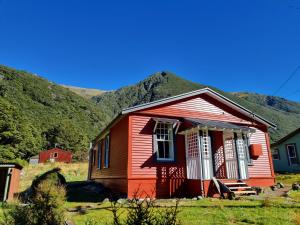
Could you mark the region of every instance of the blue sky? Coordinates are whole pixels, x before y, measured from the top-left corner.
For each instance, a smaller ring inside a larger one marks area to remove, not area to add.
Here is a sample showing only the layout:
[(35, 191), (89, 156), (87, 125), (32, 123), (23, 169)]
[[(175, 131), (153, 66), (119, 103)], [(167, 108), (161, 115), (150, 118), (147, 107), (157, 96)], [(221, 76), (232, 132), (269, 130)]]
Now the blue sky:
[[(154, 72), (165, 70), (173, 72), (189, 80), (217, 87), (229, 91), (247, 91), (268, 94), (273, 94), (276, 90), (300, 64), (300, 0), (222, 0), (196, 1), (168, 0), (108, 1), (88, 0), (84, 1), (74, 0), (0, 0), (0, 64), (6, 65), (38, 74), (56, 83), (109, 90), (136, 83)], [(300, 70), (277, 94), (300, 102)]]

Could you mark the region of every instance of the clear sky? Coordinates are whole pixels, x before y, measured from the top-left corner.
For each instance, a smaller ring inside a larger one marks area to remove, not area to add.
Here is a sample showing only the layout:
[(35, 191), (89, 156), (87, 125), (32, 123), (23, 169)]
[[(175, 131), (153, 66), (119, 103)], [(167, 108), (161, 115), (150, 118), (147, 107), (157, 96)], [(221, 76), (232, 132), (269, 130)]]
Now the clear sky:
[[(56, 83), (109, 90), (136, 83), (154, 72), (165, 70), (173, 72), (189, 80), (217, 87), (227, 91), (249, 91), (272, 95), (300, 64), (300, 0), (200, 0), (194, 1), (184, 0), (123, 0), (117, 1), (85, 0), (0, 0), (0, 64), (6, 65), (38, 74)], [(277, 94), (300, 102), (300, 70), (290, 80)]]

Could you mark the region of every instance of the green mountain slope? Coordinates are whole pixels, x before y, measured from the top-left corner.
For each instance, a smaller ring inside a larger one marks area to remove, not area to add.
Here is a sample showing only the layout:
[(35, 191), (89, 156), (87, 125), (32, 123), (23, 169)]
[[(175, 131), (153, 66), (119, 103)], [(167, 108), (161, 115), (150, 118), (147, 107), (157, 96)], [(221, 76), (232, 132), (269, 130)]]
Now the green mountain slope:
[[(105, 112), (111, 117), (117, 114), (123, 108), (140, 104), (183, 93), (205, 87), (205, 85), (194, 83), (183, 79), (169, 72), (164, 72), (160, 73), (157, 73), (142, 81), (135, 85), (122, 88), (112, 92), (106, 92), (99, 96), (91, 98), (99, 105), (105, 106)], [(277, 124), (279, 128), (275, 131), (270, 129), (271, 135), (271, 140), (273, 141), (277, 140), (299, 126), (300, 122), (300, 111), (293, 103), (283, 99), (279, 102), (277, 98), (272, 103), (272, 100), (264, 101), (257, 98), (253, 95), (248, 93), (248, 98), (241, 94), (237, 93), (233, 94), (224, 92), (216, 88), (210, 87), (214, 90), (229, 98), (256, 113)]]
[[(98, 92), (100, 96), (94, 96), (97, 91), (88, 94), (75, 91), (48, 81), (38, 76), (22, 71), (12, 69), (4, 66), (0, 66), (0, 160), (11, 160), (17, 158), (26, 159), (44, 149), (57, 145), (63, 148), (72, 150), (78, 160), (86, 155), (89, 143), (99, 132), (123, 108), (164, 98), (205, 87), (204, 85), (185, 80), (169, 72), (159, 72), (134, 85), (121, 88), (115, 91), (105, 92)], [(213, 87), (209, 87), (278, 125), (278, 130), (271, 132), (271, 137), (274, 141), (296, 128), (300, 122), (300, 103), (291, 102), (281, 98), (248, 93), (227, 93)]]
[(84, 98), (63, 87), (57, 85), (39, 77), (26, 72), (16, 70), (0, 65), (0, 159), (27, 158), (46, 148), (52, 147), (56, 144), (63, 148), (72, 150), (78, 158), (82, 157), (88, 148), (89, 142), (110, 119), (104, 112), (91, 101)]

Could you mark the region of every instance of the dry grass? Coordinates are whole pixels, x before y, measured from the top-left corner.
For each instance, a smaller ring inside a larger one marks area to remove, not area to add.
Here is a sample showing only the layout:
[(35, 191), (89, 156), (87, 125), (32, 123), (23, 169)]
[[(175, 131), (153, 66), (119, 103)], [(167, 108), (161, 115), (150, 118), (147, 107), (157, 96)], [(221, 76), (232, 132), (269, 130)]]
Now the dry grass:
[(41, 174), (50, 170), (57, 167), (61, 168), (63, 174), (68, 182), (75, 181), (80, 181), (85, 180), (87, 179), (88, 167), (88, 163), (72, 163), (68, 164), (64, 163), (47, 163), (45, 164), (29, 165), (25, 167), (22, 171), (22, 173), (20, 183), (20, 191), (22, 191), (28, 188), (31, 184), (33, 179)]

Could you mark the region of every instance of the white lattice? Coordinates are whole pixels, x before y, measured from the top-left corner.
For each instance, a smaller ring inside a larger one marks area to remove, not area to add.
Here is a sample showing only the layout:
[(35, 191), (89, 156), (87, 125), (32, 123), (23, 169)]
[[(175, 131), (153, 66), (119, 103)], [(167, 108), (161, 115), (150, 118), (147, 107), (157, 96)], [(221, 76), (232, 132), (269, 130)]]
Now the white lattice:
[(187, 134), (187, 144), (188, 150), (187, 148), (188, 157), (199, 157), (199, 147), (198, 132), (189, 132), (191, 133)]
[(191, 132), (187, 134), (186, 135), (186, 154), (187, 174), (187, 178), (190, 179), (200, 179), (201, 177), (200, 166), (201, 166), (200, 162), (199, 151), (199, 136), (198, 131), (194, 131), (196, 132)]

